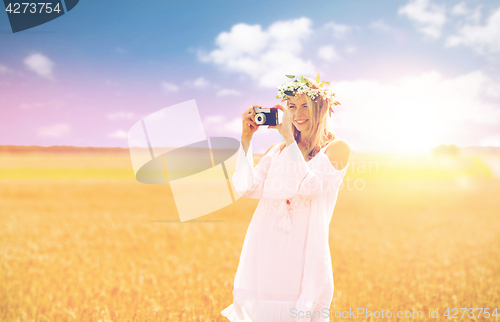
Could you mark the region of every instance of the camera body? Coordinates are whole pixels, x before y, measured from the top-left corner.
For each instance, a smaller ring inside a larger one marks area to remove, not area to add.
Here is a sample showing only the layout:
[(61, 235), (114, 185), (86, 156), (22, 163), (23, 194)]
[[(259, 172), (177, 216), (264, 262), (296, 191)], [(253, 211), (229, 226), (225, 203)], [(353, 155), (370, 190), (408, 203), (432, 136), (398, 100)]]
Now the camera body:
[(269, 125), (273, 126), (278, 124), (278, 108), (254, 108), (256, 114), (255, 117), (255, 122), (256, 122), (258, 126), (265, 125)]

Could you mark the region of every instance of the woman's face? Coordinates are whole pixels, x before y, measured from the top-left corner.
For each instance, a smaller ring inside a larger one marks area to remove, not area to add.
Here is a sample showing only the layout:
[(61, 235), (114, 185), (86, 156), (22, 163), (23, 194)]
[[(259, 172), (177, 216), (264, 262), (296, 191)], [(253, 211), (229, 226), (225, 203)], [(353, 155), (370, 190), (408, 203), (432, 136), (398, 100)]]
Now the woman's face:
[(311, 121), (310, 120), (310, 110), (307, 102), (305, 96), (307, 94), (302, 94), (297, 98), (293, 97), (295, 96), (290, 97), (287, 103), (288, 109), (289, 109), (292, 121), (297, 130), (301, 132), (306, 132), (309, 130)]

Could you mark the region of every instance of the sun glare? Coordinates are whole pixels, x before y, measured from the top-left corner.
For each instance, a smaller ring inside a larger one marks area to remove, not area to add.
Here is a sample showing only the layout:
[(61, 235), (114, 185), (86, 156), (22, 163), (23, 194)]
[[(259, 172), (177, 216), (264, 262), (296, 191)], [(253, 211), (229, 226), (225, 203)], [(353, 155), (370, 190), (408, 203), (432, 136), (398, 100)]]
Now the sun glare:
[(432, 148), (442, 143), (440, 138), (442, 131), (438, 121), (443, 119), (437, 115), (439, 110), (436, 107), (436, 102), (413, 101), (400, 101), (395, 104), (394, 108), (388, 108), (392, 111), (387, 114), (386, 126), (382, 128), (390, 138), (389, 142), (392, 146), (387, 149), (393, 152), (400, 153), (420, 153), (429, 151)]

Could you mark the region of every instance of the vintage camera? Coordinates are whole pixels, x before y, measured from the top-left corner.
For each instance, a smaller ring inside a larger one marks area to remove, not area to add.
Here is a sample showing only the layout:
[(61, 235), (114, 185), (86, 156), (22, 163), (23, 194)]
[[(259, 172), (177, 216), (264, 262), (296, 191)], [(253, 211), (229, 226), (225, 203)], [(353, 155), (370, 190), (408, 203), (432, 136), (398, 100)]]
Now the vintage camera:
[(278, 124), (278, 108), (254, 108), (256, 114), (255, 117), (255, 121), (259, 126), (262, 125), (271, 125), (273, 126)]

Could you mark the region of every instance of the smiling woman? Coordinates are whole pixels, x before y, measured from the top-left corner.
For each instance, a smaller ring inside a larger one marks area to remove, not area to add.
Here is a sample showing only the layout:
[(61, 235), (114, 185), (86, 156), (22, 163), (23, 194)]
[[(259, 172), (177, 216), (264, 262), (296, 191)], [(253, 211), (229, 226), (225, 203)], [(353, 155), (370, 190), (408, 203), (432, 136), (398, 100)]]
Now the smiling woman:
[(297, 81), (285, 84), (287, 106), (275, 105), (283, 111), (282, 123), (268, 127), (277, 129), (285, 139), (281, 144), (273, 145), (254, 168), (251, 137), (259, 128), (254, 119), (253, 106), (242, 114), (243, 128), (242, 139), (232, 180), (236, 191), (243, 197), (261, 199), (248, 228), (234, 282), (233, 303), (220, 312), (232, 322), (290, 322), (294, 321), (321, 322), (329, 321), (328, 311), (333, 297), (334, 284), (329, 245), (329, 226), (339, 190), (348, 167), (350, 150), (349, 145), (329, 131), (327, 125), (328, 112), (334, 104), (332, 91), (313, 91), (320, 88), (319, 80), (314, 82), (306, 78), (301, 78), (308, 84)]
[(293, 98), (287, 103), (290, 113), (293, 113), (293, 122), (296, 127), (300, 132), (304, 131), (304, 132), (308, 130), (310, 126), (310, 122), (308, 122), (310, 117), (310, 109), (303, 94), (297, 99)]
[[(302, 78), (307, 85), (305, 90), (303, 85), (299, 85), (300, 88), (294, 92), (284, 91), (285, 96), (281, 95), (282, 100), (287, 102), (287, 109), (280, 105), (276, 106), (289, 115), (292, 123), (294, 127), (287, 127), (292, 131), (294, 139), (302, 152), (306, 161), (311, 160), (324, 146), (337, 139), (334, 133), (329, 130), (327, 112), (331, 115), (334, 106), (341, 104), (334, 100), (335, 94), (330, 90), (326, 89), (322, 89), (322, 84), (319, 84), (319, 74), (316, 82), (309, 78)], [(341, 144), (333, 144), (326, 152), (337, 170), (339, 163), (343, 165), (347, 164), (350, 154), (350, 147), (343, 139)], [(283, 150), (286, 144), (286, 133), (282, 133), (285, 138), (285, 142), (281, 143), (280, 150)], [(287, 89), (291, 88), (300, 82), (291, 82), (293, 85), (282, 85)], [(278, 125), (269, 128), (277, 128), (281, 132), (281, 127)]]

